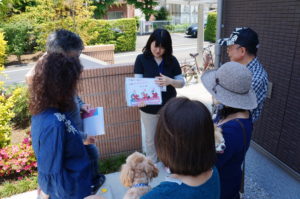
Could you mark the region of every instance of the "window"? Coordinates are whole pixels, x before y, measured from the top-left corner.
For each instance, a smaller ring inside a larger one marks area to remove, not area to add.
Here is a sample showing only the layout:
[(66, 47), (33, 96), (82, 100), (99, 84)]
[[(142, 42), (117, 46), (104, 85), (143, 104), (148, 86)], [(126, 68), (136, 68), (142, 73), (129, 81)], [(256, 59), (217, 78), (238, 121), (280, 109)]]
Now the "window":
[(109, 13), (108, 11), (107, 17), (108, 15), (108, 19), (116, 19), (123, 18), (123, 12), (121, 11), (110, 11)]

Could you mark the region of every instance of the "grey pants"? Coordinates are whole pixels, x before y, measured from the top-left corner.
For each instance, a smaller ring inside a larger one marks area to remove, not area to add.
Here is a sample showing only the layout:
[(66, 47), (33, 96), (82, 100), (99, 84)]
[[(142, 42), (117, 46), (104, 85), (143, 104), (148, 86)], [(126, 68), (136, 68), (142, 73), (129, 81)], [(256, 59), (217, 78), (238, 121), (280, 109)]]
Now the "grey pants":
[(158, 161), (154, 143), (154, 137), (156, 130), (157, 123), (159, 118), (159, 115), (157, 114), (149, 114), (142, 111), (140, 111), (141, 120), (142, 128), (142, 137), (143, 149), (146, 153), (147, 157), (148, 157), (155, 163)]

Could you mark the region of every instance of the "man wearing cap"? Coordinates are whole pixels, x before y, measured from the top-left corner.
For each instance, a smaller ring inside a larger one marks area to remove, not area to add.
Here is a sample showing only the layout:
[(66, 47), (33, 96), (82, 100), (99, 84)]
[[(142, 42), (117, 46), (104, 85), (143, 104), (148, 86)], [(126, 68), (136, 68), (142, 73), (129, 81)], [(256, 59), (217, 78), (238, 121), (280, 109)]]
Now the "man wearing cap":
[(222, 46), (227, 46), (227, 53), (230, 59), (230, 61), (234, 61), (244, 65), (251, 71), (252, 75), (252, 87), (255, 92), (257, 99), (258, 104), (257, 108), (256, 108), (251, 111), (252, 121), (255, 122), (260, 116), (267, 93), (268, 85), (268, 76), (262, 65), (259, 61), (257, 57), (257, 51), (259, 46), (259, 42), (257, 33), (250, 28), (244, 27), (240, 28), (235, 28), (229, 38), (224, 38), (219, 40), (218, 43)]

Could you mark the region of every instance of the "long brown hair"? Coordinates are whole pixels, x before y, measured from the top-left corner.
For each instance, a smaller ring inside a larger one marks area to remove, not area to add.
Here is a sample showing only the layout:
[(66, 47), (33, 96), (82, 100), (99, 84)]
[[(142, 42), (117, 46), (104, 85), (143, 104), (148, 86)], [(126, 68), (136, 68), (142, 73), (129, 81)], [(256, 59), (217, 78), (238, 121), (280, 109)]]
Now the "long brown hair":
[(81, 65), (78, 57), (68, 57), (65, 55), (58, 53), (49, 53), (51, 54), (46, 54), (43, 58), (39, 60), (35, 68), (35, 71), (30, 89), (30, 112), (34, 115), (39, 113), (43, 111), (48, 108), (56, 108), (60, 111), (64, 112), (73, 109), (75, 105), (74, 102), (74, 97), (76, 93), (76, 88), (82, 69), (82, 65)]
[(174, 98), (168, 101), (165, 106), (161, 109), (155, 137), (155, 145), (158, 157), (164, 164), (165, 166), (169, 167), (172, 173), (186, 175), (196, 176), (212, 168), (215, 162), (216, 156), (214, 137), (214, 127), (210, 112), (208, 110), (205, 105), (198, 101), (189, 100), (188, 98), (184, 98)]

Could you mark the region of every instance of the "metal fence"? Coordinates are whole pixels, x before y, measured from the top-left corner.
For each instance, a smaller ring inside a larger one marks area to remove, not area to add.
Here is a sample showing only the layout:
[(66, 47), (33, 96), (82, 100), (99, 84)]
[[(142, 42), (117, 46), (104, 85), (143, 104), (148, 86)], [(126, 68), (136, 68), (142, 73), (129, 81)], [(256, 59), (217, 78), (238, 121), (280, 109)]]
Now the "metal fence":
[(189, 24), (180, 24), (173, 20), (171, 21), (148, 21), (140, 20), (138, 34), (143, 35), (147, 34), (151, 34), (154, 30), (158, 28), (162, 28), (166, 29), (171, 32), (185, 32), (185, 30), (191, 25)]

